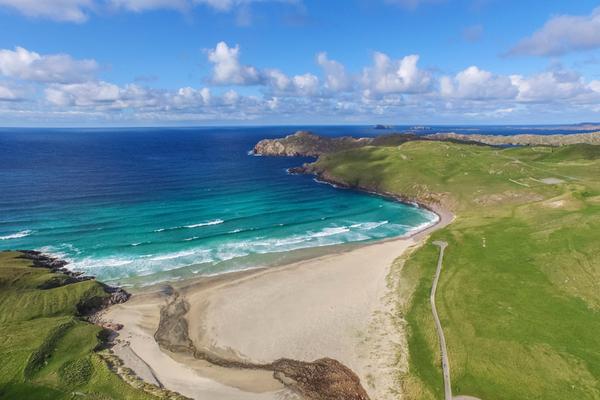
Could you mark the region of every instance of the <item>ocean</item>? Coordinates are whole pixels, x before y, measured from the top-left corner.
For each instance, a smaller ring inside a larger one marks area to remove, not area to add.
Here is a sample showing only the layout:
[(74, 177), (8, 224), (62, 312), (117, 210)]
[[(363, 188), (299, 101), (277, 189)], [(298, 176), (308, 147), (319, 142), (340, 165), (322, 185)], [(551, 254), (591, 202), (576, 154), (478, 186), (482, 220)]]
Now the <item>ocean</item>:
[[(296, 128), (265, 127), (257, 128), (91, 129), (0, 129), (0, 249), (35, 249), (55, 255), (69, 261), (69, 268), (96, 276), (104, 281), (121, 284), (144, 284), (193, 276), (210, 275), (273, 263), (284, 258), (291, 251), (350, 243), (365, 242), (402, 235), (430, 223), (434, 216), (426, 210), (349, 190), (338, 189), (314, 181), (312, 177), (287, 174), (286, 169), (312, 160), (300, 158), (273, 158), (252, 156), (248, 153), (259, 139), (293, 133)], [(326, 134), (348, 134), (346, 129), (325, 128)], [(373, 134), (370, 128), (355, 128), (351, 134)]]
[[(204, 127), (198, 128), (64, 129), (0, 129), (0, 249), (36, 249), (68, 260), (70, 268), (116, 284), (146, 284), (195, 276), (211, 275), (284, 262), (316, 249), (351, 243), (361, 243), (404, 235), (431, 223), (436, 216), (426, 210), (355, 191), (339, 189), (316, 182), (311, 176), (289, 175), (286, 170), (312, 159), (256, 157), (248, 153), (259, 139), (278, 137), (295, 132), (299, 127)], [(369, 136), (387, 132), (364, 126), (324, 126), (306, 128), (323, 135)], [(498, 134), (521, 133), (520, 129), (503, 127), (431, 127), (416, 131), (494, 132)]]

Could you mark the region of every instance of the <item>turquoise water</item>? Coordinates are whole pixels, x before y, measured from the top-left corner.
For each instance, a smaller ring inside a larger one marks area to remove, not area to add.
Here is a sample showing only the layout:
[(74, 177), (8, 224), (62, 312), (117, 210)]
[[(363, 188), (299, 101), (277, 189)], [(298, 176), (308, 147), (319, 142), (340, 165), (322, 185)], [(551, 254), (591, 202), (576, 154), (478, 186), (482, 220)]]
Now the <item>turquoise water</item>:
[(70, 262), (70, 268), (116, 283), (149, 282), (192, 276), (209, 275), (271, 263), (292, 251), (348, 243), (358, 243), (402, 235), (431, 223), (435, 216), (425, 210), (348, 190), (343, 190), (315, 182), (312, 177), (289, 175), (285, 169), (311, 160), (299, 158), (271, 158), (250, 156), (247, 151), (260, 139), (290, 133), (279, 128), (205, 128), (195, 129), (37, 130), (0, 130), (0, 151), (4, 156), (0, 161), (0, 249), (33, 248), (63, 257)]

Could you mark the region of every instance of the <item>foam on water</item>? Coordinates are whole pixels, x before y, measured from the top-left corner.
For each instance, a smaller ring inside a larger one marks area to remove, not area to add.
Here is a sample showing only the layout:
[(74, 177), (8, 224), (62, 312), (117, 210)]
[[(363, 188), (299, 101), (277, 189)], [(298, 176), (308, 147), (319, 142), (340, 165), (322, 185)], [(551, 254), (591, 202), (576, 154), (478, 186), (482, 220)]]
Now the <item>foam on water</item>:
[[(271, 237), (257, 236), (242, 240), (230, 240), (211, 245), (204, 245), (200, 244), (185, 250), (160, 254), (120, 255), (105, 257), (74, 257), (64, 251), (66, 247), (58, 248), (45, 247), (39, 250), (64, 258), (70, 262), (70, 268), (93, 275), (99, 275), (108, 280), (137, 276), (144, 276), (160, 272), (169, 271), (200, 264), (205, 264), (209, 265), (204, 271), (209, 274), (211, 270), (210, 265), (216, 266), (221, 263), (230, 260), (255, 254), (279, 253), (309, 248), (335, 245), (386, 237), (386, 232), (373, 233), (379, 229), (386, 229), (390, 221), (373, 221), (340, 226), (330, 226), (318, 231), (311, 231), (301, 234), (296, 234), (283, 237)], [(422, 229), (431, 223), (426, 222), (418, 226), (401, 226), (397, 224), (389, 229), (406, 233), (413, 230)], [(183, 239), (189, 242), (197, 238)]]
[(4, 236), (0, 236), (0, 240), (8, 240), (22, 238), (29, 236), (32, 232), (31, 230), (24, 230), (22, 231)]
[(221, 219), (216, 219), (206, 222), (204, 222), (195, 224), (179, 226), (164, 228), (155, 229), (154, 232), (158, 233), (162, 232), (169, 231), (184, 229), (193, 229), (203, 227), (216, 225), (223, 224), (225, 221)]

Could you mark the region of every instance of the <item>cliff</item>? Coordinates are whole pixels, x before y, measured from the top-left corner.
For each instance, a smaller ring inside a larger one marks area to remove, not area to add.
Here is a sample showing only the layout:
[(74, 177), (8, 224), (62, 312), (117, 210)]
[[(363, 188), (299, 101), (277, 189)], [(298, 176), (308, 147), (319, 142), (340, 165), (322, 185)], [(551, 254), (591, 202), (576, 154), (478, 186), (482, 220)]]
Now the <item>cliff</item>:
[(324, 154), (334, 153), (340, 151), (367, 146), (396, 146), (408, 141), (419, 140), (428, 140), (428, 137), (407, 133), (395, 133), (368, 138), (355, 138), (347, 136), (341, 137), (332, 137), (320, 136), (308, 131), (299, 131), (283, 138), (271, 139), (264, 139), (257, 143), (253, 150), (253, 154), (265, 156), (294, 156), (317, 157)]
[(257, 155), (272, 156), (298, 156), (317, 157), (323, 154), (330, 153), (360, 147), (371, 144), (374, 139), (368, 138), (338, 137), (334, 138), (319, 136), (307, 131), (299, 131), (291, 135), (277, 139), (264, 139), (257, 143), (252, 152)]

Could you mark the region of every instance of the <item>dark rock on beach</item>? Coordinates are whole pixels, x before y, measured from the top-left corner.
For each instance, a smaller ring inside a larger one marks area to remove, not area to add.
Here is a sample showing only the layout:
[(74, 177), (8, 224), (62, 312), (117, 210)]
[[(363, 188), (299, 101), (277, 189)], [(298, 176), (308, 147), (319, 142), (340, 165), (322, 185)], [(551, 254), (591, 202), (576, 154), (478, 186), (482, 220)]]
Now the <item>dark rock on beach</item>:
[(369, 398), (366, 392), (362, 386), (358, 377), (353, 371), (338, 361), (330, 358), (324, 358), (312, 362), (308, 362), (286, 359), (281, 359), (276, 361), (272, 364), (272, 368), (275, 378), (302, 395), (306, 400), (368, 400)]

